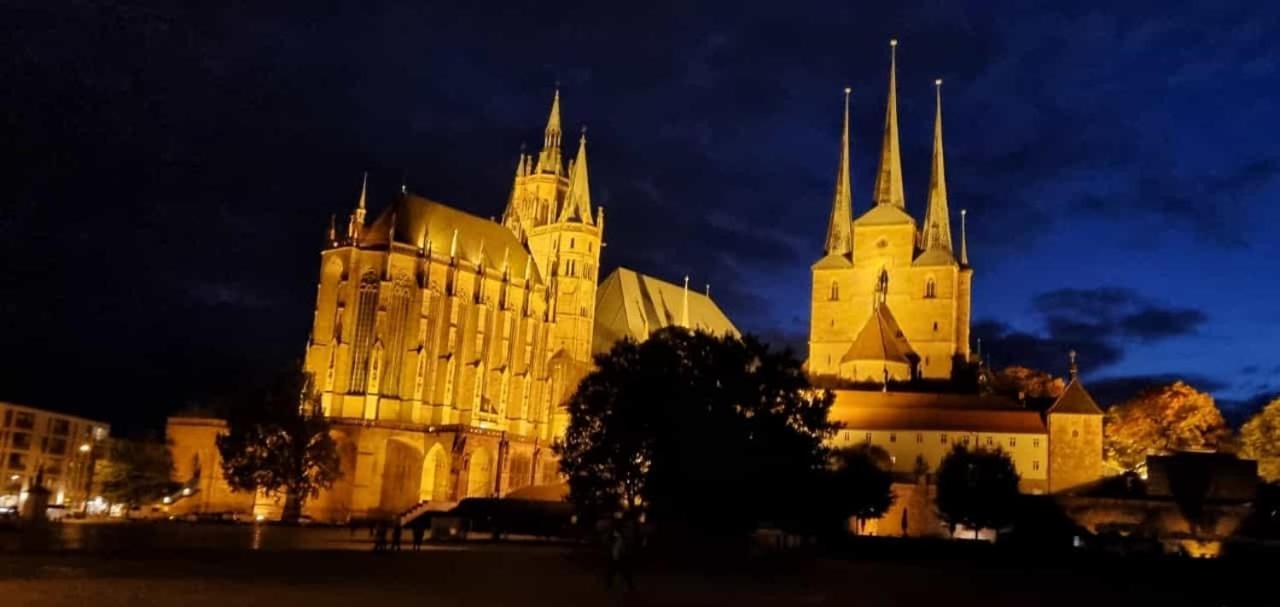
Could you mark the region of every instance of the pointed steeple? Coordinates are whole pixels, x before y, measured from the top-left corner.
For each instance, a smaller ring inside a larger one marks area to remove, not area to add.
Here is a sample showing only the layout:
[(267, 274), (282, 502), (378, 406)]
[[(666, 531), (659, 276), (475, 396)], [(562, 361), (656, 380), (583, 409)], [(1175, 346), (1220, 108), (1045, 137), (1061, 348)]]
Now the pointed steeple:
[(523, 177), (524, 161), (525, 158), (522, 145), (522, 151), (518, 159), (511, 192), (509, 196), (508, 203), (502, 215), (501, 223), (518, 236), (521, 227), (517, 205), (517, 194), (520, 189), (520, 182)]
[(353, 242), (358, 238), (363, 227), (367, 211), (367, 170), (363, 176), (362, 185), (357, 206), (349, 218), (347, 229), (347, 238)]
[(825, 254), (849, 256), (852, 251), (852, 204), (849, 147), (850, 98), (851, 88), (845, 87), (844, 110), (840, 153), (832, 208), (830, 216), (825, 248)]
[(337, 242), (336, 221), (336, 214), (331, 214), (327, 232), (328, 242), (330, 246), (336, 246)]
[(586, 127), (582, 128), (577, 156), (571, 164), (571, 173), (567, 190), (559, 221), (576, 220), (589, 225), (593, 223), (591, 209), (590, 192), (586, 146)]
[(944, 162), (942, 135), (942, 118), (940, 88), (943, 81), (935, 80), (936, 109), (932, 161), (932, 173), (929, 188), (928, 203), (925, 218), (921, 246), (925, 250), (936, 248), (951, 252), (952, 248)]
[(891, 64), (884, 133), (879, 168), (876, 179), (873, 200), (876, 205), (892, 204), (901, 208), (905, 207), (900, 150), (896, 95), (896, 53), (897, 39), (890, 40), (891, 50)]
[(562, 161), (560, 148), (561, 139), (560, 97), (557, 85), (554, 95), (550, 113), (544, 133), (544, 144), (539, 156), (537, 172), (542, 173), (551, 173), (559, 175), (562, 171)]
[(969, 262), (967, 254), (967, 244), (966, 221), (967, 209), (962, 209), (961, 211), (962, 227), (960, 253), (960, 259), (959, 261), (962, 266), (968, 266)]

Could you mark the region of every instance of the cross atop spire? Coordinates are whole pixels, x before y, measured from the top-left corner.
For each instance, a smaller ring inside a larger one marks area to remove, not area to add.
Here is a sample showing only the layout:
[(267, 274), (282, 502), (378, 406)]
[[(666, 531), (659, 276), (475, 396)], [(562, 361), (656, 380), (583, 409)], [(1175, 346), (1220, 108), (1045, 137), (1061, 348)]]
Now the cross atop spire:
[(544, 144), (539, 156), (537, 172), (542, 173), (553, 173), (558, 175), (562, 172), (561, 143), (561, 126), (559, 89), (557, 85), (544, 134)]
[(961, 211), (962, 227), (960, 253), (960, 259), (959, 261), (962, 266), (968, 266), (969, 262), (967, 254), (967, 242), (966, 223), (967, 209), (962, 209)]
[(942, 80), (938, 78), (935, 82), (936, 108), (932, 161), (932, 171), (929, 189), (928, 201), (921, 244), (921, 248), (928, 249), (937, 248), (950, 252), (952, 248), (945, 174), (942, 135), (942, 116), (940, 92)]
[(891, 50), (891, 64), (883, 141), (880, 162), (875, 185), (873, 201), (876, 205), (891, 204), (902, 208), (906, 205), (903, 186), (896, 97), (896, 52), (897, 40), (893, 38), (890, 42)]
[(829, 223), (825, 249), (826, 255), (850, 255), (852, 251), (852, 206), (850, 164), (849, 156), (850, 88), (846, 87), (844, 91), (844, 110), (840, 152), (833, 203)]

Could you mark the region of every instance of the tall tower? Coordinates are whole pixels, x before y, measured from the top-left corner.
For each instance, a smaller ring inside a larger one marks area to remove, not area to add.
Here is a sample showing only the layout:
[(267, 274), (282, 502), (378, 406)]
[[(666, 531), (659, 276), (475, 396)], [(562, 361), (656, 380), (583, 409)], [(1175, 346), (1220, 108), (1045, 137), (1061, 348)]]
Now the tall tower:
[[(527, 244), (541, 275), (548, 283), (549, 311), (553, 324), (548, 351), (552, 354), (551, 377), (555, 404), (562, 402), (590, 368), (596, 293), (604, 220), (603, 209), (592, 210), (585, 128), (579, 138), (577, 154), (564, 169), (561, 148), (560, 94), (556, 90), (544, 133), (543, 146), (536, 159), (522, 154), (518, 162), (510, 200), (503, 219), (505, 225)], [(561, 416), (560, 423), (567, 423), (567, 417)]]

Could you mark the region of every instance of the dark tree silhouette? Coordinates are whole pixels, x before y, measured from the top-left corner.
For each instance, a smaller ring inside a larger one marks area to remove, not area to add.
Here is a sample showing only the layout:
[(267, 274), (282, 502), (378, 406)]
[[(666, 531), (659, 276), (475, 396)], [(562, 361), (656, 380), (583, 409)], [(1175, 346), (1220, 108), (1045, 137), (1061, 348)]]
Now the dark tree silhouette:
[(833, 467), (829, 475), (828, 494), (831, 506), (835, 509), (840, 521), (847, 521), (851, 516), (855, 521), (857, 532), (861, 534), (866, 521), (883, 516), (893, 504), (892, 479), (889, 454), (881, 447), (870, 445), (863, 445), (837, 450), (832, 456)]
[(753, 338), (718, 337), (675, 327), (656, 332), (643, 343), (624, 340), (596, 359), (597, 368), (583, 380), (569, 402), (570, 424), (563, 443), (557, 447), (561, 468), (569, 479), (571, 500), (589, 516), (642, 506), (655, 523), (679, 525), (713, 534), (730, 534), (743, 531), (765, 520), (782, 525), (801, 519), (805, 500), (823, 473), (827, 454), (822, 442), (834, 429), (826, 420), (832, 395), (811, 389), (799, 362), (789, 351), (777, 352)]
[(167, 444), (157, 440), (141, 440), (111, 439), (108, 449), (108, 456), (102, 465), (100, 474), (103, 495), (108, 501), (133, 507), (157, 501), (177, 490), (180, 485), (171, 479), (173, 466)]
[(282, 519), (291, 522), (299, 520), (305, 500), (318, 496), (320, 490), (329, 488), (341, 475), (339, 454), (330, 433), (330, 425), (323, 415), (309, 375), (298, 370), (283, 377), (260, 399), (250, 399), (242, 404), (229, 419), (229, 432), (216, 440), (222, 461), (222, 471), (229, 485), (236, 491), (262, 491), (269, 495), (283, 494), (285, 498)]
[(1009, 456), (1000, 450), (969, 449), (957, 443), (943, 459), (937, 471), (937, 505), (940, 517), (950, 525), (953, 533), (956, 526), (963, 525), (974, 530), (975, 539), (982, 528), (997, 530), (1012, 521), (1019, 494), (1018, 487), (1019, 477)]

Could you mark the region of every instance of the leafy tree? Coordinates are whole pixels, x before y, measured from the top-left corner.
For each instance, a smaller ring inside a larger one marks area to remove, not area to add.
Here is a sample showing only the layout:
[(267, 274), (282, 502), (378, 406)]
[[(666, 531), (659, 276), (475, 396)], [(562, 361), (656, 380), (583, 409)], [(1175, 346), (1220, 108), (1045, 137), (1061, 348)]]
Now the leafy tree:
[(283, 521), (297, 521), (305, 501), (318, 495), (320, 490), (329, 488), (341, 475), (340, 460), (328, 421), (324, 418), (309, 374), (298, 371), (282, 378), (259, 400), (246, 402), (230, 417), (228, 433), (217, 438), (224, 476), (232, 489), (239, 491), (262, 491), (268, 495), (284, 495)]
[(958, 444), (942, 459), (937, 472), (937, 505), (940, 517), (949, 524), (953, 532), (956, 526), (962, 525), (973, 529), (975, 538), (983, 528), (997, 530), (1013, 520), (1019, 497), (1018, 483), (1019, 477), (1009, 456), (1001, 450), (970, 449)]
[(1022, 366), (1014, 365), (1005, 368), (994, 374), (992, 378), (991, 389), (997, 393), (1016, 398), (1019, 394), (1031, 399), (1056, 398), (1062, 395), (1066, 385), (1063, 379), (1042, 371)]
[(1212, 396), (1196, 389), (1181, 381), (1172, 384), (1144, 391), (1134, 398), (1116, 405), (1107, 411), (1105, 419), (1104, 448), (1107, 465), (1121, 471), (1139, 470), (1144, 466), (1147, 455), (1164, 454), (1183, 449), (1218, 448), (1230, 437), (1230, 431)]
[(168, 445), (161, 441), (145, 440), (111, 439), (107, 449), (107, 458), (102, 462), (98, 473), (101, 480), (103, 497), (110, 502), (124, 504), (131, 508), (155, 502), (176, 491), (180, 485), (171, 479), (173, 467)]
[(581, 510), (599, 515), (621, 509), (644, 507), (654, 522), (676, 524), (714, 534), (743, 532), (764, 519), (779, 523), (797, 520), (805, 503), (795, 497), (813, 490), (827, 462), (823, 441), (835, 429), (826, 419), (832, 400), (830, 393), (812, 391), (799, 362), (789, 351), (776, 352), (752, 337), (717, 336), (673, 327), (654, 332), (643, 344), (625, 339), (597, 358), (595, 370), (585, 377), (568, 403), (570, 422), (564, 441), (557, 448), (561, 469), (569, 479), (570, 498)]
[(1242, 454), (1258, 461), (1259, 475), (1268, 482), (1280, 482), (1280, 397), (1277, 397), (1247, 421), (1241, 428), (1239, 437), (1242, 448)]
[(838, 515), (840, 521), (847, 521), (851, 516), (855, 521), (856, 530), (861, 533), (866, 521), (879, 518), (885, 514), (894, 502), (890, 457), (883, 448), (867, 444), (838, 450), (832, 454), (833, 466), (828, 479), (829, 486), (828, 500)]

